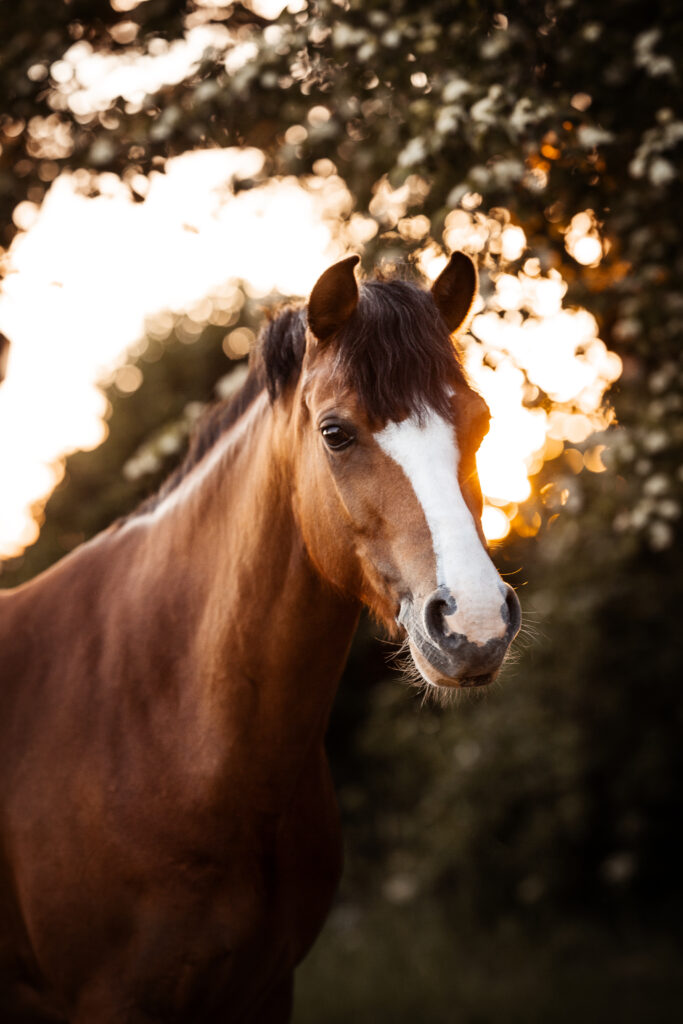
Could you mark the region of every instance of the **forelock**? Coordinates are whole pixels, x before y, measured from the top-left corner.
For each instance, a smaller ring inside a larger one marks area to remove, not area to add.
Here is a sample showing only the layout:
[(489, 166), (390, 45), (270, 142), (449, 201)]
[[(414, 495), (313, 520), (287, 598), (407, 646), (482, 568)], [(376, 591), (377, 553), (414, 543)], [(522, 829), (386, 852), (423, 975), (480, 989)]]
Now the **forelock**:
[[(430, 294), (412, 283), (399, 280), (376, 280), (361, 284), (357, 308), (344, 326), (327, 343), (335, 353), (334, 370), (355, 394), (369, 419), (379, 422), (402, 419), (409, 415), (421, 416), (430, 408), (449, 416), (451, 391), (458, 381), (465, 382), (464, 373), (447, 328)], [(305, 309), (288, 307), (268, 324), (262, 335), (260, 350), (271, 400), (275, 400), (300, 372), (305, 346)]]
[(367, 415), (376, 421), (400, 420), (409, 415), (422, 416), (429, 408), (449, 416), (451, 391), (458, 380), (464, 381), (464, 374), (448, 330), (430, 294), (409, 281), (369, 281), (361, 286), (358, 308), (334, 340), (337, 365), (346, 382), (356, 394)]

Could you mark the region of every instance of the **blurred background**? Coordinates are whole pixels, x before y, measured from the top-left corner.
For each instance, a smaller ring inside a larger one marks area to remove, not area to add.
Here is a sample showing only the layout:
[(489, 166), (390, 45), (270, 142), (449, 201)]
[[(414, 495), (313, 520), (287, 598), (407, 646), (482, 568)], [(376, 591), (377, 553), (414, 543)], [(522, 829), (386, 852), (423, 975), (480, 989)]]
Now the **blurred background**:
[(375, 1022), (671, 1021), (683, 995), (681, 963), (681, 578), (681, 322), (681, 195), (683, 18), (675, 1), (617, 0), (610, 5), (573, 2), (294, 1), (24, 0), (0, 6), (0, 330), (11, 342), (0, 397), (0, 587), (14, 586), (35, 575), (152, 492), (181, 457), (192, 425), (207, 403), (238, 388), (266, 307), (307, 294), (320, 272), (347, 252), (361, 252), (366, 274), (381, 266), (430, 282), (454, 249), (465, 249), (479, 260), (482, 293), (461, 352), (470, 376), (490, 404), (493, 424), (479, 454), (486, 532), (499, 568), (518, 589), (527, 623), (501, 685), (446, 710), (422, 705), (395, 673), (372, 623), (362, 621), (332, 718), (328, 744), (344, 822), (346, 868), (338, 899), (319, 941), (298, 974), (296, 1024)]

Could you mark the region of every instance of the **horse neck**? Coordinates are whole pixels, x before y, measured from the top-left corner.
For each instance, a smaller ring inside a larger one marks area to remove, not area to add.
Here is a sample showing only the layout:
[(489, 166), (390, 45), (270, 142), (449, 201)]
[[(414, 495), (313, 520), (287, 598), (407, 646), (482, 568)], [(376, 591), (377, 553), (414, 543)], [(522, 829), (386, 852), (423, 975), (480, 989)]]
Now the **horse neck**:
[(273, 411), (261, 395), (158, 509), (132, 520), (122, 531), (136, 538), (138, 547), (126, 593), (127, 610), (148, 634), (140, 643), (163, 653), (162, 668), (154, 684), (168, 694), (190, 724), (189, 733), (212, 764), (222, 756), (246, 759), (266, 775), (275, 773), (285, 786), (289, 772), (297, 772), (311, 748), (322, 742), (329, 713), (358, 617), (358, 606), (334, 592), (311, 566), (292, 509), (291, 486), (286, 468), (276, 456), (272, 441)]

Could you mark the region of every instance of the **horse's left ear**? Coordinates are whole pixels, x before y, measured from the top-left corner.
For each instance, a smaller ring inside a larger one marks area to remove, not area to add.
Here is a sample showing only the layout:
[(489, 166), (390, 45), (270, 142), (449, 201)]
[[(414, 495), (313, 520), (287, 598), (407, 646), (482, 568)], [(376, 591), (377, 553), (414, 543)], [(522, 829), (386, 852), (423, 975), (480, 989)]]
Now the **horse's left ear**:
[(325, 341), (348, 320), (355, 310), (358, 300), (358, 289), (354, 269), (359, 260), (359, 255), (354, 255), (335, 264), (324, 272), (317, 281), (310, 295), (307, 312), (309, 327), (318, 340)]
[(435, 302), (451, 334), (464, 326), (477, 294), (478, 286), (478, 278), (475, 264), (465, 253), (456, 252), (451, 255), (448, 263), (434, 283), (431, 290)]

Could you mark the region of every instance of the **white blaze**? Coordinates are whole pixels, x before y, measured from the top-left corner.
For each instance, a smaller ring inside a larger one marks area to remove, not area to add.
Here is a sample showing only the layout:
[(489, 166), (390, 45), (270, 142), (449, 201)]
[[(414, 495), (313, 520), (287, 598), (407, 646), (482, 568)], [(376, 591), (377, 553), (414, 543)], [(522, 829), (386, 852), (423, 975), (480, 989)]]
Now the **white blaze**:
[(507, 626), (500, 612), (505, 600), (504, 586), (479, 536), (471, 513), (461, 492), (458, 477), (459, 453), (452, 424), (431, 410), (421, 425), (415, 415), (398, 423), (392, 422), (373, 436), (380, 446), (404, 471), (423, 510), (431, 534), (436, 562), (436, 586), (447, 588), (457, 601), (456, 613), (445, 618), (450, 631), (464, 634), (469, 641), (482, 644), (490, 639), (504, 636)]

